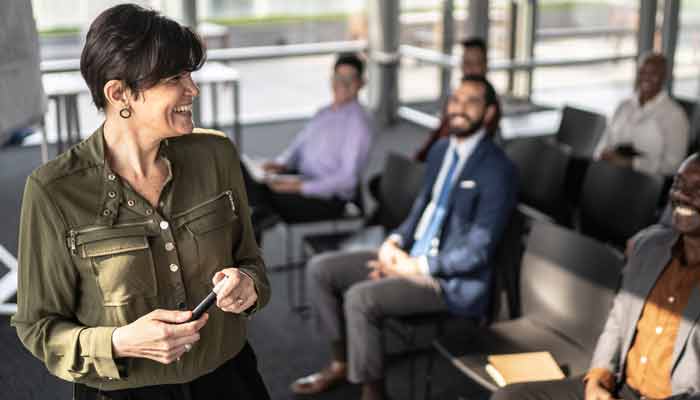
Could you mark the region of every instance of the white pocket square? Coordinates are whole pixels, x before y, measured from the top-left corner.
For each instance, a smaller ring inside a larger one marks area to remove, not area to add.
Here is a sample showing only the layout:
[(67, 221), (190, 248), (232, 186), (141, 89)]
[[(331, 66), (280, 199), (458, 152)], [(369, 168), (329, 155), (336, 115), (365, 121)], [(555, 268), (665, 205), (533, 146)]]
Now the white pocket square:
[(460, 188), (465, 189), (473, 189), (475, 186), (476, 188), (476, 182), (472, 180), (465, 180), (460, 182)]

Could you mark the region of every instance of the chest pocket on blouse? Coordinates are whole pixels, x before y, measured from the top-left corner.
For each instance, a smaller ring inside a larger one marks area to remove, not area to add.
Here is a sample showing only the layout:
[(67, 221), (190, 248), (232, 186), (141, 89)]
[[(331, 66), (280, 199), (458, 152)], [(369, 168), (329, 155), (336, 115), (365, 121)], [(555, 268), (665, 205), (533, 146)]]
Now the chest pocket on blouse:
[(233, 250), (235, 245), (240, 239), (240, 226), (234, 196), (231, 191), (227, 191), (205, 201), (185, 212), (176, 215), (176, 226), (187, 231), (186, 235), (191, 239), (192, 251), (182, 257), (193, 258), (189, 263), (196, 266), (197, 279), (208, 285), (215, 272), (225, 267), (233, 266)]
[(145, 224), (125, 227), (97, 227), (74, 231), (70, 240), (74, 241), (73, 245), (81, 258), (89, 260), (91, 267), (103, 296), (103, 305), (108, 306), (118, 306), (128, 304), (133, 297), (153, 297), (157, 295), (157, 284), (153, 259), (151, 253)]

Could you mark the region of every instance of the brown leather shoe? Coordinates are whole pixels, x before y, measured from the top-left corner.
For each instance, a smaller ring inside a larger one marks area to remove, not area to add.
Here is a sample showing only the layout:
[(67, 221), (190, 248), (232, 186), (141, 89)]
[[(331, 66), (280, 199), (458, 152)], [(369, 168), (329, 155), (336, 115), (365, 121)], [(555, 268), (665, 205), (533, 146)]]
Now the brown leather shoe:
[(336, 385), (346, 381), (346, 375), (345, 371), (334, 371), (329, 367), (327, 367), (318, 372), (312, 374), (298, 379), (291, 384), (290, 389), (296, 394), (305, 394), (303, 395), (317, 394), (326, 391)]

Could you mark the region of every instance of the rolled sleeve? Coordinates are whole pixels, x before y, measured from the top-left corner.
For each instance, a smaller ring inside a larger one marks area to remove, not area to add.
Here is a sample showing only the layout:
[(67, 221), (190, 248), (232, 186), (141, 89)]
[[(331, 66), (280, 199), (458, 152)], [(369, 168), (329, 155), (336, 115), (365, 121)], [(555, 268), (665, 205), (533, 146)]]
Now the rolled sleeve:
[[(109, 379), (121, 379), (122, 375), (116, 362), (113, 355), (112, 336), (117, 327), (96, 327), (92, 328), (85, 328), (79, 333), (80, 349), (86, 349), (88, 350), (80, 355), (82, 357), (91, 359), (99, 376)], [(81, 371), (73, 371), (79, 373)]]
[(30, 176), (25, 187), (20, 222), (18, 261), (18, 285), (17, 298), (18, 310), (11, 320), (21, 341), (34, 356), (42, 360), (51, 373), (65, 380), (80, 382), (93, 382), (105, 379), (120, 379), (121, 375), (113, 358), (111, 337), (115, 327), (87, 327), (77, 322), (73, 306), (78, 303), (78, 274), (63, 239), (67, 231), (65, 222), (47, 192), (37, 180)]

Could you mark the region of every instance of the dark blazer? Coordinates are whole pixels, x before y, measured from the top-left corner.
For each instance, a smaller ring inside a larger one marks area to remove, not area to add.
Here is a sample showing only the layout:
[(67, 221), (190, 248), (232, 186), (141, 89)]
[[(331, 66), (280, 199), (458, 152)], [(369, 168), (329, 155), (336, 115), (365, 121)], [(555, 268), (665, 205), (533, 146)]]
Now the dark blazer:
[[(673, 247), (680, 235), (672, 229), (659, 225), (655, 225), (641, 232), (637, 235), (623, 275), (623, 281), (598, 342), (591, 363), (591, 368), (606, 368), (615, 374), (618, 383), (624, 382), (627, 356), (635, 338), (637, 324), (641, 316), (645, 302), (659, 277), (671, 259)], [(700, 317), (700, 288), (695, 287), (692, 291), (687, 305), (682, 314), (682, 318), (674, 346), (671, 374), (672, 396), (691, 395), (688, 399), (700, 399), (700, 330), (698, 326)]]
[[(517, 202), (518, 184), (517, 170), (501, 149), (495, 145), (489, 136), (485, 136), (478, 144), (464, 165), (449, 199), (448, 212), (439, 237), (439, 243), (435, 243), (428, 256), (430, 274), (439, 280), (449, 311), (458, 315), (477, 318), (485, 315), (488, 305), (491, 274), (490, 261)], [(449, 144), (449, 139), (443, 138), (436, 143), (428, 154), (424, 187), (416, 200), (408, 217), (394, 233), (401, 236), (403, 249), (410, 249), (414, 241), (414, 233), (425, 208), (431, 201), (433, 188)]]

